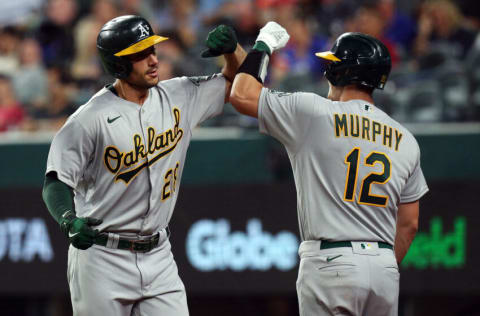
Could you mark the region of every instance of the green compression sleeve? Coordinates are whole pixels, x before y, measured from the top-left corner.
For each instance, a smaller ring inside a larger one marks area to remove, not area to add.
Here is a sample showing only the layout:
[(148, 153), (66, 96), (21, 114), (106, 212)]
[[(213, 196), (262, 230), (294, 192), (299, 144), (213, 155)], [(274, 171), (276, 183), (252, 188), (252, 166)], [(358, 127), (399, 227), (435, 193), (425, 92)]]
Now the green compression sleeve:
[(61, 224), (63, 219), (62, 215), (69, 211), (74, 212), (73, 191), (69, 186), (62, 182), (57, 178), (56, 174), (49, 173), (45, 178), (42, 194), (43, 199), (50, 213), (57, 222)]

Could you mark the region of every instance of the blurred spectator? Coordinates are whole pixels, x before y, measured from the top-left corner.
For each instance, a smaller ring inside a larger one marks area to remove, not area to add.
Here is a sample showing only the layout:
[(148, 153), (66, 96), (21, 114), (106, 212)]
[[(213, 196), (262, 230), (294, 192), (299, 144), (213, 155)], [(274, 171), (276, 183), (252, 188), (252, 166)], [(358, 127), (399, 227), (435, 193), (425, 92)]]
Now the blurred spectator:
[(73, 101), (77, 93), (77, 89), (73, 82), (66, 72), (57, 67), (52, 67), (47, 70), (48, 85), (51, 96), (50, 101), (44, 106), (35, 108), (31, 115), (37, 122), (36, 129), (47, 130), (58, 130), (65, 122), (69, 115), (73, 114), (75, 112), (76, 108)]
[(281, 50), (276, 58), (280, 58), (284, 59), (281, 63), (285, 63), (286, 68), (287, 74), (296, 76), (301, 75), (313, 75), (316, 79), (320, 79), (323, 75), (323, 65), (320, 59), (314, 55), (316, 52), (328, 50), (331, 47), (327, 47), (328, 42), (328, 38), (321, 34), (315, 33), (312, 27), (304, 17), (297, 15), (285, 26), (290, 35), (290, 39), (288, 44), (285, 48)]
[(452, 2), (448, 0), (429, 0), (422, 5), (419, 20), (418, 34), (415, 43), (415, 52), (418, 57), (424, 57), (434, 52), (441, 52), (447, 55), (462, 61), (474, 43), (476, 36), (476, 32), (464, 25), (464, 20), (458, 7)]
[(300, 13), (300, 9), (297, 4), (297, 0), (256, 0), (256, 4), (259, 9), (258, 25), (263, 25), (269, 21), (273, 20), (282, 25), (285, 26)]
[(19, 101), (17, 100), (13, 91), (10, 79), (6, 76), (0, 74), (0, 132), (2, 132), (13, 129), (19, 127), (25, 115), (25, 113)]
[(196, 14), (195, 1), (193, 0), (170, 0), (169, 5), (157, 13), (156, 19), (155, 19), (160, 30), (160, 35), (164, 31), (169, 30), (173, 30), (178, 34), (181, 41), (187, 48), (189, 48), (195, 45), (197, 40), (197, 32), (201, 27), (201, 23), (198, 14)]
[(350, 18), (354, 15), (359, 5), (359, 1), (353, 0), (319, 0), (320, 5), (317, 9), (316, 14), (316, 19), (318, 22), (319, 32), (328, 35), (332, 38), (337, 38), (341, 34), (345, 32), (349, 27), (346, 23), (350, 22)]
[(235, 20), (236, 12), (236, 7), (237, 1), (233, 0), (197, 0), (197, 9), (202, 23), (207, 26), (214, 26), (222, 23), (223, 21), (228, 20), (232, 21)]
[(456, 4), (458, 5), (462, 12), (462, 13), (467, 20), (468, 18), (468, 23), (472, 25), (476, 29), (480, 28), (480, 7), (477, 0), (456, 0)]
[(231, 25), (235, 28), (239, 43), (245, 47), (250, 47), (258, 35), (259, 26), (260, 24), (259, 15), (259, 11), (255, 6), (254, 1), (246, 0), (236, 0), (234, 1), (226, 2), (220, 7), (216, 13), (218, 18), (216, 23), (210, 23), (213, 25), (217, 25), (222, 23)]
[(416, 36), (416, 23), (411, 17), (397, 9), (395, 0), (374, 0), (376, 3), (376, 7), (380, 15), (384, 18), (386, 29), (384, 32), (385, 37), (393, 43), (400, 49), (404, 55), (409, 51)]
[(74, 55), (74, 42), (72, 30), (76, 17), (76, 4), (75, 0), (49, 0), (46, 9), (46, 18), (40, 25), (36, 33), (37, 38), (42, 48), (44, 61), (45, 65), (50, 66), (60, 65), (60, 66), (68, 68), (70, 65)]
[[(119, 15), (138, 15), (143, 17), (150, 21), (154, 21), (155, 12), (154, 8), (153, 3), (157, 2), (164, 3), (169, 1), (145, 0), (115, 0), (119, 8), (120, 8)], [(152, 27), (156, 27), (155, 22)]]
[(197, 2), (196, 13), (202, 26), (199, 30), (198, 28), (196, 33), (200, 36), (201, 44), (204, 45), (202, 40), (206, 38), (207, 34), (213, 27), (221, 24), (225, 24), (234, 27), (240, 44), (245, 47), (251, 46), (258, 33), (258, 19), (257, 15), (258, 11), (254, 1), (250, 0), (199, 0)]
[(253, 44), (258, 34), (257, 11), (253, 1), (249, 0), (206, 0), (202, 1), (198, 1), (195, 12), (195, 19), (200, 22), (199, 27), (195, 29), (197, 40), (194, 47), (185, 48), (185, 61), (191, 65), (180, 65), (181, 69), (185, 70), (184, 73), (204, 74), (206, 75), (214, 72), (218, 72), (223, 65), (224, 60), (223, 57), (212, 59), (217, 62), (212, 64), (211, 60), (199, 58), (200, 52), (205, 49), (205, 40), (209, 31), (211, 31), (216, 25), (224, 24), (232, 26), (235, 30), (238, 41), (247, 51)]
[(32, 108), (41, 107), (47, 103), (49, 94), (47, 83), (47, 79), (46, 72), (42, 63), (42, 57), (40, 48), (36, 40), (32, 38), (26, 38), (21, 43), (18, 50), (18, 53), (20, 61), (20, 66), (12, 78), (13, 78), (13, 85), (16, 94), (20, 102), (29, 110)]
[(198, 54), (192, 56), (187, 54), (188, 50), (185, 44), (181, 40), (180, 35), (174, 31), (171, 30), (160, 33), (169, 39), (156, 46), (156, 51), (159, 62), (168, 69), (163, 70), (159, 67), (159, 71), (162, 78), (169, 79), (167, 76), (170, 72), (174, 74), (174, 76), (192, 75), (202, 73), (203, 67), (203, 63), (205, 63), (205, 59), (199, 58)]
[(0, 28), (0, 74), (12, 75), (16, 73), (19, 63), (17, 53), (17, 49), (20, 39), (19, 32), (14, 27), (8, 26), (10, 27)]
[[(105, 22), (117, 15), (134, 14), (150, 17), (159, 34), (170, 38), (156, 47), (159, 63), (159, 75), (162, 80), (181, 75), (209, 74), (219, 71), (223, 64), (222, 57), (208, 60), (200, 58), (207, 33), (217, 24), (228, 24), (235, 28), (239, 41), (247, 50), (254, 43), (259, 27), (269, 20), (274, 20), (286, 27), (291, 36), (288, 46), (272, 56), (268, 80), (272, 88), (288, 91), (293, 90), (314, 91), (322, 95), (327, 86), (322, 78), (323, 64), (313, 54), (318, 51), (329, 50), (332, 44), (328, 39), (348, 31), (357, 31), (369, 34), (382, 40), (390, 50), (394, 67), (388, 89), (383, 91), (384, 101), (402, 104), (405, 118), (417, 119), (408, 105), (410, 98), (400, 99), (400, 95), (410, 96), (415, 86), (422, 92), (426, 81), (434, 82), (440, 86), (442, 91), (450, 91), (447, 95), (438, 97), (446, 104), (452, 99), (454, 115), (449, 115), (449, 120), (468, 120), (468, 115), (455, 115), (465, 108), (465, 99), (472, 104), (480, 104), (476, 68), (467, 64), (469, 75), (448, 73), (445, 68), (452, 57), (460, 63), (452, 69), (461, 69), (472, 49), (480, 24), (477, 6), (475, 0), (417, 0), (413, 2), (394, 0), (168, 0), (18, 0), (0, 1), (0, 54), (0, 70), (1, 80), (2, 120), (6, 113), (16, 118), (23, 106), (21, 129), (57, 129), (77, 105), (85, 103), (95, 90), (113, 80), (100, 66), (96, 46), (96, 35)], [(256, 122), (238, 120), (235, 113), (222, 122), (244, 127), (256, 125)], [(5, 99), (15, 100), (18, 105), (5, 107)], [(415, 17), (411, 13), (418, 3), (422, 3)], [(451, 81), (455, 83), (448, 89), (443, 86)], [(3, 95), (7, 85), (13, 90)], [(459, 6), (470, 19), (461, 15)], [(5, 21), (16, 24), (8, 27)], [(41, 5), (45, 8), (43, 12), (38, 11)], [(454, 78), (448, 82), (442, 78)], [(473, 55), (467, 60), (476, 60)], [(442, 117), (434, 120), (446, 120)]]
[(44, 0), (4, 0), (0, 2), (0, 25), (11, 25), (24, 22), (30, 17), (32, 13), (40, 9), (43, 4)]
[(95, 0), (91, 9), (91, 13), (79, 20), (74, 29), (75, 49), (75, 57), (72, 66), (71, 71), (73, 78), (81, 80), (95, 80), (99, 78), (102, 72), (101, 66), (98, 59), (98, 55), (96, 45), (96, 38), (102, 26), (108, 21), (118, 15), (115, 3), (111, 0)]
[(399, 60), (399, 56), (398, 51), (396, 45), (392, 41), (387, 38), (385, 33), (386, 27), (386, 20), (382, 17), (381, 13), (377, 10), (376, 6), (369, 3), (367, 3), (358, 8), (353, 21), (353, 29), (347, 31), (352, 31), (364, 33), (372, 36), (382, 41), (388, 49), (390, 53), (392, 62), (392, 69), (396, 66)]

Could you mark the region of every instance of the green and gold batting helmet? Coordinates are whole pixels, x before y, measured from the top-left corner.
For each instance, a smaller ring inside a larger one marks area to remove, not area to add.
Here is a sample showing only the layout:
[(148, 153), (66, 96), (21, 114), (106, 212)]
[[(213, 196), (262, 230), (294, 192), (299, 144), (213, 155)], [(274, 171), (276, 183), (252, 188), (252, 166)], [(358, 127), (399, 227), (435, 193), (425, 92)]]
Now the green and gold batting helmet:
[(371, 36), (365, 34), (355, 32), (345, 33), (338, 37), (331, 50), (331, 51), (316, 53), (316, 56), (329, 61), (324, 74), (333, 86), (343, 86), (351, 84), (357, 84), (372, 88), (383, 89), (391, 69), (391, 59), (390, 54), (386, 46), (379, 40)]
[(105, 24), (100, 31), (97, 38), (97, 48), (103, 65), (107, 73), (117, 78), (122, 79), (128, 77), (132, 69), (132, 65), (130, 61), (123, 56), (134, 54), (144, 50), (169, 38), (155, 35), (151, 26), (146, 19), (139, 16), (129, 15), (114, 18)]

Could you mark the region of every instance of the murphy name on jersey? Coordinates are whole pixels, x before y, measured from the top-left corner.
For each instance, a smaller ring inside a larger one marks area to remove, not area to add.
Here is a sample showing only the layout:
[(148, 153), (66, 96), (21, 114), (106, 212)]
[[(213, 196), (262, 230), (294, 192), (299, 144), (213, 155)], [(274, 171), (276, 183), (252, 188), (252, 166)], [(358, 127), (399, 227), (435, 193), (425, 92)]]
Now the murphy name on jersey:
[(379, 142), (384, 146), (389, 148), (393, 148), (398, 151), (403, 135), (399, 130), (383, 123), (372, 120), (367, 117), (354, 114), (342, 114), (334, 113), (333, 116), (335, 137), (347, 137), (360, 138), (374, 143)]

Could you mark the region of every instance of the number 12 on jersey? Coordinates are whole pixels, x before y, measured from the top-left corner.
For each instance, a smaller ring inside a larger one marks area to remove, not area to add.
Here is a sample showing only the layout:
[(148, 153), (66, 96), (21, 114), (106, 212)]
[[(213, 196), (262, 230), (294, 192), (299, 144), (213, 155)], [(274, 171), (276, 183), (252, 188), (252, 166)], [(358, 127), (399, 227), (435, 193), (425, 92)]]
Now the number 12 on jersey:
[[(381, 195), (375, 195), (370, 193), (372, 183), (373, 184), (384, 184), (389, 181), (391, 174), (391, 160), (383, 153), (374, 151), (366, 156), (364, 164), (365, 166), (372, 167), (379, 162), (383, 167), (382, 173), (378, 173), (372, 172), (362, 179), (358, 201), (359, 204), (365, 204), (375, 206), (385, 207), (388, 203), (389, 197)], [(344, 200), (346, 201), (353, 202), (354, 200), (358, 174), (361, 149), (357, 147), (355, 147), (347, 154), (344, 161), (348, 166), (344, 195)]]

